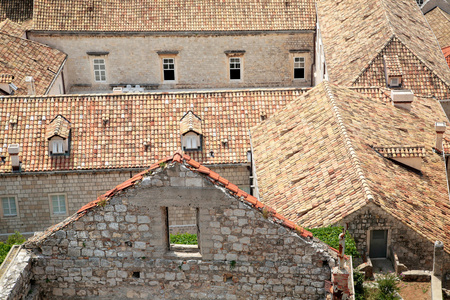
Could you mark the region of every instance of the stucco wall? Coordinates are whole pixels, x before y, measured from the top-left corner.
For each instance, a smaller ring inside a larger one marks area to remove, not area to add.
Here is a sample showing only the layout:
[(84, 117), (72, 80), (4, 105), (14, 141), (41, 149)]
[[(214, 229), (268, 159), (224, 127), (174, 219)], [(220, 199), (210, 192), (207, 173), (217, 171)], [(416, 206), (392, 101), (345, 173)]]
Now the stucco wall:
[[(213, 87), (217, 88), (230, 87), (289, 86), (311, 86), (311, 67), (314, 48), (314, 33), (310, 33), (270, 33), (231, 35), (215, 35), (193, 34), (189, 36), (126, 35), (122, 36), (102, 35), (93, 36), (83, 35), (39, 35), (35, 33), (29, 33), (30, 39), (49, 45), (68, 54), (65, 78), (66, 90), (72, 92), (94, 90), (113, 90), (109, 85), (122, 83), (148, 85), (154, 88), (200, 88)], [(162, 84), (161, 58), (157, 51), (179, 51), (175, 56), (176, 72), (176, 83)], [(241, 81), (229, 81), (229, 58), (224, 52), (228, 50), (245, 50), (242, 63), (243, 67), (243, 77)], [(97, 56), (89, 56), (86, 52), (110, 52), (98, 58), (106, 58), (106, 82), (97, 84), (94, 80), (92, 61)], [(293, 54), (288, 50), (306, 50), (310, 52), (294, 54), (306, 57), (305, 80), (293, 80)]]
[[(141, 183), (115, 196), (103, 207), (95, 207), (83, 217), (45, 239), (34, 244), (38, 256), (34, 269), (36, 283), (41, 286), (47, 299), (70, 299), (76, 297), (95, 299), (253, 299), (270, 298), (321, 299), (325, 297), (324, 281), (331, 278), (330, 269), (335, 263), (324, 244), (316, 240), (308, 240), (285, 228), (266, 219), (259, 211), (244, 204), (201, 176), (178, 164), (143, 179)], [(198, 209), (198, 225), (200, 229), (200, 252), (195, 255), (168, 250), (164, 207), (193, 207)]]
[[(0, 176), (0, 197), (11, 196), (16, 197), (18, 206), (18, 216), (14, 217), (4, 217), (2, 213), (1, 202), (0, 205), (0, 234), (14, 233), (14, 231), (25, 232), (41, 231), (53, 224), (60, 222), (68, 216), (74, 213), (85, 204), (96, 199), (100, 195), (126, 180), (139, 171), (114, 171), (112, 172), (91, 172), (60, 174), (18, 175), (6, 175)], [(248, 189), (249, 183), (249, 172), (245, 166), (210, 167), (215, 171), (235, 184), (244, 189)], [(58, 215), (52, 214), (49, 195), (53, 194), (65, 194), (67, 201), (67, 213), (63, 215)], [(6, 239), (7, 235), (2, 235), (0, 239)]]

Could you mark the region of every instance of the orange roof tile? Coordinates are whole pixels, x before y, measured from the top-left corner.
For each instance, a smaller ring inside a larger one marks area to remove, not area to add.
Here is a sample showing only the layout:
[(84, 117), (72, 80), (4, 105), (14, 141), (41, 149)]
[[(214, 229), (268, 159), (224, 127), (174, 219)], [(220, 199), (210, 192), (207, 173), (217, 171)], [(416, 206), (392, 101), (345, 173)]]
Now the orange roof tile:
[(31, 27), (31, 22), (27, 22), (23, 24), (21, 24), (14, 22), (9, 19), (5, 19), (4, 21), (0, 22), (0, 32), (3, 33), (18, 37), (22, 37), (25, 35), (25, 31)]
[(55, 136), (58, 136), (66, 140), (69, 136), (70, 130), (70, 122), (62, 116), (58, 114), (47, 126), (45, 139), (49, 139)]
[(445, 47), (450, 46), (450, 15), (438, 7), (435, 7), (434, 9), (426, 13), (425, 16), (437, 39), (439, 43), (440, 47)]
[[(202, 119), (203, 151), (190, 152), (194, 158), (204, 164), (224, 164), (247, 163), (247, 152), (250, 148), (248, 129), (261, 121), (261, 111), (266, 112), (268, 116), (304, 92), (304, 89), (286, 89), (185, 92), (128, 94), (78, 95), (19, 97), (14, 96), (1, 99), (0, 126), (3, 134), (0, 135), (0, 155), (6, 156), (6, 164), (0, 164), (0, 173), (11, 172), (10, 159), (5, 145), (20, 143), (22, 150), (19, 154), (23, 172), (94, 169), (129, 168), (139, 168), (148, 167), (147, 162), (160, 159), (181, 147), (180, 134), (180, 119), (188, 110), (192, 110)], [(48, 144), (45, 137), (47, 124), (59, 114), (63, 116), (71, 123), (71, 152), (69, 157), (60, 157), (51, 159), (48, 155)], [(18, 116), (17, 124), (10, 124), (11, 115)], [(108, 122), (103, 122), (103, 114), (109, 115)], [(225, 147), (221, 141), (228, 138), (228, 143)], [(213, 151), (214, 158), (209, 154)], [(143, 145), (148, 141), (147, 147)]]
[(8, 84), (13, 82), (14, 76), (15, 75), (10, 74), (6, 74), (2, 73), (4, 74), (0, 74), (0, 83), (6, 83)]
[(434, 95), (440, 99), (448, 98), (450, 94), (450, 70), (446, 65), (438, 44), (420, 9), (414, 1), (400, 0), (383, 0), (379, 1), (361, 0), (340, 1), (330, 0), (317, 1), (318, 15), (318, 21), (321, 25), (321, 29), (328, 75), (331, 82), (347, 86), (353, 85), (364, 86), (386, 86), (383, 63), (383, 55), (398, 56), (403, 75), (403, 88), (412, 89), (416, 94), (425, 95)]
[(66, 59), (67, 55), (60, 51), (36, 42), (18, 37), (0, 33), (0, 62), (0, 73), (5, 73), (14, 75), (14, 83), (18, 88), (15, 95), (27, 95), (27, 87), (25, 81), (25, 76), (33, 76), (35, 84), (36, 93), (41, 95), (46, 93), (59, 71), (62, 67)]
[(384, 58), (386, 68), (387, 70), (388, 76), (402, 76), (403, 72), (402, 71), (401, 65), (397, 54), (393, 54), (395, 55), (383, 55), (383, 60)]
[[(186, 158), (189, 158), (189, 162), (194, 161), (180, 151), (176, 151), (172, 156), (169, 156), (163, 160), (153, 164), (150, 168), (134, 176), (110, 191), (100, 196), (95, 200), (81, 207), (76, 213), (60, 223), (49, 228), (44, 232), (31, 238), (26, 242), (26, 246), (29, 246), (38, 243), (54, 233), (55, 232), (62, 229), (68, 225), (84, 216), (89, 211), (99, 206), (99, 202), (103, 201), (107, 202), (116, 195), (129, 188), (133, 187), (141, 181), (152, 170), (158, 169), (161, 162), (164, 162), (168, 164), (179, 163), (200, 174), (208, 179), (215, 184), (226, 189), (228, 193), (235, 197), (236, 199), (245, 203), (257, 209), (262, 213), (265, 211), (269, 212), (266, 217), (274, 222), (293, 230), (301, 236), (310, 238), (314, 235), (278, 213), (272, 208), (258, 201), (252, 196), (239, 189), (233, 184), (229, 183), (226, 187), (219, 181), (202, 172), (199, 172), (199, 168), (206, 168), (197, 162), (193, 164), (199, 167), (193, 167), (192, 164), (186, 164)], [(337, 249), (329, 248), (335, 251)]]
[(410, 157), (425, 157), (426, 155), (426, 150), (424, 146), (392, 146), (390, 147), (374, 147), (374, 150), (381, 154), (384, 157), (389, 158)]
[(443, 48), (442, 49), (443, 53), (447, 63), (449, 66), (450, 68), (450, 46), (448, 46)]
[(190, 131), (193, 131), (199, 134), (202, 134), (202, 128), (201, 119), (197, 116), (190, 110), (184, 115), (180, 121), (180, 133), (183, 135)]
[(265, 31), (282, 30), (315, 30), (315, 0), (297, 0), (237, 1), (227, 0), (223, 1), (207, 0), (174, 0), (170, 1), (136, 0), (87, 1), (81, 0), (34, 0), (34, 30), (54, 31), (109, 32), (125, 32), (129, 31), (140, 32), (215, 31), (250, 31), (261, 30)]
[[(450, 232), (444, 228), (450, 225), (450, 208), (445, 167), (442, 155), (434, 152), (435, 134), (435, 122), (445, 120), (445, 115), (439, 103), (432, 98), (414, 97), (411, 112), (396, 108), (385, 100), (382, 93), (366, 88), (366, 92), (380, 97), (368, 98), (351, 90), (324, 82), (298, 98), (251, 130), (257, 181), (262, 202), (271, 206), (291, 220), (305, 227), (321, 227), (335, 223), (371, 202), (377, 205), (430, 241), (450, 241)], [(413, 149), (414, 155), (425, 156), (420, 175), (380, 155), (373, 149), (392, 149), (391, 145), (399, 145), (403, 148), (409, 145), (423, 145), (425, 152), (421, 147)], [(450, 244), (446, 243), (445, 248), (450, 254)]]

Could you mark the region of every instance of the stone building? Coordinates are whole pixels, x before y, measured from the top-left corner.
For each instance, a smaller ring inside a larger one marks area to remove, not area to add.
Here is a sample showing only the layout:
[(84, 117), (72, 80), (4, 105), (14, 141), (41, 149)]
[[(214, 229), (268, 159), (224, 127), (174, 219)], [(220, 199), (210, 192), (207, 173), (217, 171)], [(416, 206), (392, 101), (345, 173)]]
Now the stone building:
[(315, 0), (267, 1), (168, 1), (94, 1), (89, 4), (84, 1), (54, 1), (34, 0), (33, 26), (28, 35), (30, 39), (49, 45), (68, 54), (67, 68), (71, 71), (66, 77), (65, 86), (69, 92), (84, 91), (111, 90), (115, 87), (146, 89), (249, 87), (312, 86), (312, 68), (314, 61)]
[(355, 240), (357, 248), (363, 259), (372, 258), (390, 258), (394, 264), (396, 260), (410, 270), (433, 270), (434, 245), (437, 240), (444, 244), (443, 279), (449, 287), (450, 259), (450, 210), (448, 189), (443, 144), (446, 117), (439, 103), (432, 98), (416, 96), (403, 90), (400, 96), (396, 90), (381, 90), (377, 88), (360, 88), (352, 90), (334, 85), (325, 81), (291, 103), (251, 130), (252, 139), (255, 177), (257, 188), (255, 194), (260, 201), (273, 207), (289, 219), (306, 228), (325, 227), (331, 225), (345, 225)]
[[(28, 233), (41, 230), (64, 219), (85, 203), (85, 197), (95, 198), (106, 191), (111, 185), (119, 184), (149, 166), (148, 162), (160, 159), (181, 148), (201, 163), (228, 177), (242, 189), (250, 193), (250, 165), (248, 155), (250, 148), (248, 130), (302, 93), (301, 89), (283, 89), (162, 93), (90, 95), (77, 96), (9, 97), (4, 99), (0, 113), (0, 124), (2, 131), (0, 138), (0, 237), (18, 231)], [(187, 137), (198, 139), (198, 144), (188, 144)], [(182, 222), (178, 225), (189, 225)]]
[[(32, 268), (34, 287), (44, 299), (70, 299), (74, 298), (103, 299), (252, 299), (269, 298), (324, 299), (326, 282), (330, 282), (332, 269), (336, 263), (336, 251), (313, 237), (311, 233), (296, 225), (249, 195), (227, 180), (179, 151), (172, 156), (162, 160), (79, 209), (77, 213), (29, 240), (24, 247), (33, 251), (35, 256)], [(198, 245), (188, 246), (170, 244), (168, 233), (168, 223), (171, 207), (189, 207), (195, 209), (197, 218)]]
[(434, 97), (439, 100), (450, 98), (450, 72), (434, 34), (415, 1), (384, 0), (375, 2), (368, 0), (341, 1), (325, 0), (317, 3), (318, 24), (316, 54), (316, 85), (324, 79), (340, 85), (350, 87), (375, 87), (397, 89), (408, 89), (413, 91), (415, 95)]

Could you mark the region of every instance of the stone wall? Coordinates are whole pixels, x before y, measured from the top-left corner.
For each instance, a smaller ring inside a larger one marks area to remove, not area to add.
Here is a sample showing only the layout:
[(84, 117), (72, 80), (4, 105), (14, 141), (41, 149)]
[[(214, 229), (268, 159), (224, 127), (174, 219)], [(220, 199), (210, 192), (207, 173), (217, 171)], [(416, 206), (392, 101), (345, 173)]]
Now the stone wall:
[[(91, 35), (44, 35), (31, 32), (28, 38), (51, 46), (68, 54), (65, 77), (66, 90), (71, 92), (82, 91), (112, 90), (111, 84), (139, 84), (151, 88), (165, 89), (169, 88), (215, 88), (287, 86), (311, 86), (311, 68), (314, 52), (314, 33), (261, 33), (234, 35), (181, 34), (177, 35)], [(242, 80), (229, 81), (229, 57), (225, 54), (229, 50), (245, 50), (242, 59)], [(162, 56), (158, 51), (175, 52), (175, 83), (162, 82)], [(106, 62), (106, 82), (95, 82), (93, 72), (93, 58), (103, 58)], [(293, 80), (293, 55), (305, 57), (305, 80)], [(87, 55), (88, 52), (105, 53), (102, 56)], [(298, 53), (290, 53), (290, 50), (301, 51)]]
[[(229, 195), (225, 190), (214, 185), (202, 176), (176, 164), (145, 178), (140, 183), (115, 196), (103, 207), (94, 207), (78, 220), (40, 240), (35, 241), (26, 247), (32, 247), (38, 256), (33, 270), (35, 279), (44, 292), (43, 297), (47, 299), (71, 299), (77, 297), (93, 299), (253, 299), (270, 298), (321, 299), (325, 297), (324, 280), (331, 280), (330, 267), (336, 265), (328, 247), (318, 240), (305, 238), (267, 219), (257, 210)], [(192, 252), (170, 250), (167, 242), (166, 207), (194, 207), (198, 213), (199, 239), (199, 249)]]
[[(5, 274), (1, 276), (0, 285), (0, 299), (7, 300), (15, 300), (24, 299), (29, 293), (31, 286), (31, 279), (33, 275), (31, 271), (31, 253), (23, 248), (17, 255)], [(33, 300), (38, 299), (37, 297), (27, 297), (28, 300)]]
[(376, 205), (372, 203), (343, 219), (340, 223), (344, 224), (349, 223), (349, 233), (354, 237), (358, 251), (362, 255), (368, 255), (369, 251), (369, 244), (370, 230), (388, 230), (388, 248), (390, 245), (398, 256), (400, 263), (405, 264), (408, 269), (423, 270), (433, 270), (433, 264), (434, 243), (426, 239), (380, 208)]
[[(30, 232), (41, 231), (53, 224), (55, 224), (65, 219), (69, 215), (74, 213), (85, 204), (96, 199), (97, 197), (136, 174), (139, 171), (113, 171), (109, 172), (83, 172), (63, 174), (15, 175), (0, 176), (0, 198), (4, 196), (13, 196), (17, 198), (18, 210), (18, 217), (4, 217), (0, 210), (0, 235), (0, 239), (6, 239), (8, 234), (14, 233), (14, 231), (25, 232)], [(211, 168), (240, 187), (248, 190), (249, 182), (249, 172), (245, 166)], [(66, 195), (67, 203), (67, 214), (58, 215), (52, 213), (49, 196), (53, 194), (62, 194)], [(184, 224), (182, 220), (180, 224)]]

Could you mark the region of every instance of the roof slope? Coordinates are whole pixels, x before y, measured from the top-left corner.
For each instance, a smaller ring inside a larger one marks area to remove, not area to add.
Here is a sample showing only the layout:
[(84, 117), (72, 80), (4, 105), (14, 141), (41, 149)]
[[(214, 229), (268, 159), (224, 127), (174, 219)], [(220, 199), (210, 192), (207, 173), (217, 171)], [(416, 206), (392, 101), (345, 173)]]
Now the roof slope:
[(442, 48), (450, 46), (450, 15), (445, 12), (438, 7), (427, 13), (425, 16), (437, 39), (439, 44)]
[(207, 0), (176, 0), (172, 1), (140, 0), (130, 0), (126, 1), (118, 0), (94, 0), (90, 1), (80, 0), (34, 0), (34, 30), (55, 31), (128, 32), (126, 31), (141, 32), (213, 31), (295, 30), (315, 30), (315, 0), (267, 0), (259, 1), (227, 0), (223, 1)]
[(31, 22), (26, 22), (22, 24), (17, 23), (12, 21), (9, 19), (5, 19), (4, 21), (0, 22), (0, 32), (3, 33), (18, 37), (24, 37), (25, 35), (26, 30), (28, 30), (31, 26)]
[(378, 1), (362, 0), (349, 0), (345, 1), (335, 0), (322, 0), (317, 3), (318, 11), (318, 21), (320, 22), (328, 73), (330, 81), (347, 86), (352, 85), (361, 74), (391, 40), (395, 37), (403, 44), (442, 80), (449, 83), (450, 73), (433, 33), (426, 21), (415, 1), (411, 0), (382, 0)]
[[(372, 201), (429, 240), (450, 241), (450, 209), (444, 160), (432, 150), (435, 139), (434, 123), (446, 118), (438, 102), (431, 98), (415, 98), (410, 112), (396, 108), (391, 104), (377, 98), (367, 98), (353, 91), (324, 82), (252, 130), (252, 141), (261, 201), (273, 207), (292, 220), (306, 227), (319, 227), (333, 224)], [(404, 148), (425, 146), (425, 150), (421, 175), (399, 165), (377, 153), (373, 148), (389, 147)], [(450, 253), (450, 245), (446, 245), (446, 251)]]
[[(192, 156), (201, 162), (209, 164), (224, 163), (247, 163), (246, 153), (250, 148), (248, 130), (261, 120), (261, 115), (269, 116), (299, 95), (304, 92), (300, 89), (262, 90), (154, 93), (142, 94), (70, 95), (35, 97), (9, 97), (1, 100), (0, 127), (3, 131), (0, 137), (0, 155), (6, 156), (6, 164), (0, 164), (0, 173), (12, 171), (6, 145), (17, 143), (21, 145), (22, 150), (19, 154), (23, 172), (67, 170), (148, 167), (148, 161), (158, 160), (180, 148), (180, 119), (191, 109), (202, 121), (203, 147), (202, 152), (193, 152)], [(46, 125), (59, 114), (63, 116), (71, 123), (71, 156), (54, 158), (48, 156), (48, 146), (45, 139)], [(18, 116), (17, 124), (10, 124), (10, 116)], [(224, 139), (228, 140), (227, 146), (221, 143)], [(213, 151), (214, 158), (209, 154)]]
[(14, 83), (18, 88), (15, 95), (27, 95), (27, 89), (25, 79), (26, 76), (34, 76), (36, 94), (43, 95), (50, 86), (66, 59), (67, 55), (59, 50), (53, 49), (45, 45), (29, 40), (18, 37), (0, 33), (0, 73), (5, 73), (14, 75)]
[(19, 22), (20, 23), (27, 20), (31, 19), (33, 16), (33, 0), (0, 0), (0, 22), (7, 18), (15, 22)]

